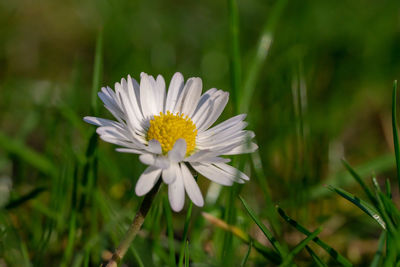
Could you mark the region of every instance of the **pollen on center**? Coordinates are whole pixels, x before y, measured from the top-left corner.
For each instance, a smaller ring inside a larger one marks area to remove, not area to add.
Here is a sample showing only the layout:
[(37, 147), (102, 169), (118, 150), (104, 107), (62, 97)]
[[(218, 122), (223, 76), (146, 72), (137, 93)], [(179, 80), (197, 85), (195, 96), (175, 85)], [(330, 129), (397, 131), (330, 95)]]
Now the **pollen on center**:
[(168, 153), (173, 147), (175, 143), (178, 139), (183, 138), (186, 142), (187, 146), (186, 155), (190, 154), (194, 151), (196, 143), (197, 130), (195, 125), (191, 119), (183, 114), (173, 114), (169, 111), (165, 114), (160, 111), (160, 115), (155, 115), (154, 119), (150, 120), (150, 126), (147, 132), (147, 140), (157, 139), (160, 142), (163, 154)]

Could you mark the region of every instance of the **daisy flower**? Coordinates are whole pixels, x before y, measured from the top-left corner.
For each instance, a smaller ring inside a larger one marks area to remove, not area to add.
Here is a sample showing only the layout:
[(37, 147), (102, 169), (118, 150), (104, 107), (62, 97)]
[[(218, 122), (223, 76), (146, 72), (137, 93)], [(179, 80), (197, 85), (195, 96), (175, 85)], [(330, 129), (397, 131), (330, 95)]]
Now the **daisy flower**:
[(202, 194), (188, 166), (212, 181), (222, 185), (230, 186), (235, 182), (241, 183), (250, 179), (243, 173), (227, 164), (230, 160), (221, 156), (254, 152), (258, 146), (249, 140), (254, 137), (254, 133), (244, 129), (248, 124), (244, 121), (246, 114), (235, 116), (215, 126), (211, 127), (222, 113), (228, 101), (229, 96), (227, 92), (213, 88), (202, 94), (202, 80), (198, 78), (190, 78), (185, 82), (181, 73), (174, 73), (166, 93), (166, 83), (160, 74), (155, 80), (153, 76), (141, 73), (140, 85), (135, 79), (129, 77), (115, 84), (115, 92), (109, 87), (103, 87), (98, 94), (105, 106), (115, 117), (116, 121), (93, 117), (84, 117), (85, 122), (98, 126), (97, 132), (104, 141), (118, 145), (116, 151), (139, 154), (140, 161), (148, 166), (138, 179), (134, 190), (139, 197), (149, 192), (162, 176), (163, 183), (168, 184), (168, 196), (172, 209), (177, 212), (184, 207), (185, 191), (196, 206), (203, 206), (204, 202)]

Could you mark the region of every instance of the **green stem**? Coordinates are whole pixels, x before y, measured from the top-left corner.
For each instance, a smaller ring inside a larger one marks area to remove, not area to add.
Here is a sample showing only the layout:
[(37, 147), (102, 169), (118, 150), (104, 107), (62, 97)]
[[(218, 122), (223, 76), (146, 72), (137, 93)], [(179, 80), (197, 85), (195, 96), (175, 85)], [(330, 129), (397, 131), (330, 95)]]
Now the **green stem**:
[(118, 264), (122, 259), (126, 253), (129, 247), (136, 236), (142, 225), (148, 212), (150, 209), (155, 196), (158, 191), (161, 184), (161, 178), (149, 193), (145, 197), (136, 215), (125, 236), (116, 250), (113, 255), (111, 259), (105, 267), (114, 267), (118, 266)]
[(229, 31), (230, 43), (230, 71), (232, 91), (232, 96), (235, 110), (238, 110), (241, 97), (240, 89), (241, 87), (241, 66), (240, 55), (239, 32), (239, 23), (238, 8), (236, 0), (228, 0)]
[(184, 260), (186, 242), (188, 233), (191, 216), (193, 204), (191, 200), (189, 206), (189, 207), (186, 215), (182, 242), (183, 242), (180, 249), (180, 254), (178, 264), (179, 267), (182, 267), (183, 265), (183, 258)]

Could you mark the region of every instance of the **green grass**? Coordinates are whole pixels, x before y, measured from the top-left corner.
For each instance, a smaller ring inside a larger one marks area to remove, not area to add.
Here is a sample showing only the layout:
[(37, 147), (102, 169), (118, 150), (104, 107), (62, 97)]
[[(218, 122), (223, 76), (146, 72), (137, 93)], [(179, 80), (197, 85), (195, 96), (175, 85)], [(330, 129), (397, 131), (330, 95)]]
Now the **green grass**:
[[(240, 113), (247, 113), (248, 130), (254, 130), (259, 150), (254, 154), (233, 157), (233, 165), (249, 175), (250, 181), (243, 185), (215, 188), (203, 177), (197, 178), (206, 202), (203, 208), (195, 207), (189, 200), (181, 214), (170, 211), (165, 185), (161, 187), (142, 229), (122, 261), (129, 266), (321, 266), (395, 266), (400, 256), (399, 210), (400, 166), (397, 111), (397, 82), (400, 64), (400, 39), (398, 31), (398, 3), (394, 0), (366, 5), (359, 0), (337, 2), (317, 1), (296, 2), (284, 0), (218, 1), (63, 1), (45, 0), (36, 5), (28, 1), (0, 3), (0, 182), (0, 266), (98, 266), (108, 258), (122, 239), (142, 200), (134, 194), (134, 186), (144, 167), (135, 155), (115, 152), (115, 146), (99, 140), (94, 128), (81, 119), (88, 115), (112, 118), (96, 95), (102, 86), (111, 86), (129, 74), (138, 80), (142, 71), (153, 75), (162, 74), (168, 84), (173, 72), (180, 71), (187, 78), (197, 76), (203, 79), (203, 91), (215, 87), (230, 92), (230, 101), (220, 121)], [(358, 247), (357, 255), (351, 252), (354, 246)]]

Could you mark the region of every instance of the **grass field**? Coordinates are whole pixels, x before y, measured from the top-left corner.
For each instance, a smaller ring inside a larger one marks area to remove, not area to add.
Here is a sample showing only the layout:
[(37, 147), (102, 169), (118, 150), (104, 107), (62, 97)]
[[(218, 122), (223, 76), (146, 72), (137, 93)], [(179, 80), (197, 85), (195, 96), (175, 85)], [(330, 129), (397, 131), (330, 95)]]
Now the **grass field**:
[(139, 80), (141, 72), (164, 76), (168, 84), (174, 72), (181, 72), (185, 78), (202, 77), (204, 91), (214, 87), (231, 93), (228, 105), (218, 122), (241, 113), (247, 113), (248, 129), (254, 131), (259, 148), (255, 153), (231, 157), (234, 165), (251, 177), (249, 182), (222, 188), (199, 175), (198, 182), (205, 199), (204, 208), (195, 207), (187, 197), (185, 207), (179, 214), (170, 210), (165, 184), (161, 186), (143, 226), (120, 266), (398, 266), (400, 251), (399, 173), (400, 157), (396, 123), (396, 91), (393, 82), (400, 77), (400, 6), (398, 1), (387, 0), (379, 2), (354, 0), (332, 1), (248, 0), (206, 1), (142, 1), (74, 0), (60, 1), (0, 0), (0, 266), (98, 266), (109, 259), (130, 225), (143, 199), (134, 193), (135, 183), (145, 168), (136, 155), (115, 152), (116, 146), (99, 139), (94, 127), (82, 121), (85, 115), (113, 118), (96, 95), (101, 87), (113, 85), (129, 74)]

